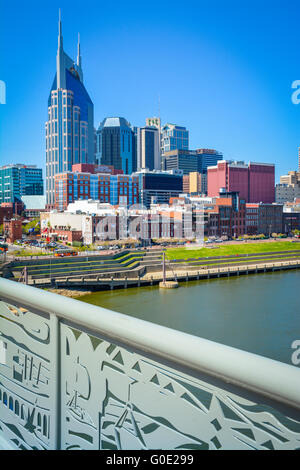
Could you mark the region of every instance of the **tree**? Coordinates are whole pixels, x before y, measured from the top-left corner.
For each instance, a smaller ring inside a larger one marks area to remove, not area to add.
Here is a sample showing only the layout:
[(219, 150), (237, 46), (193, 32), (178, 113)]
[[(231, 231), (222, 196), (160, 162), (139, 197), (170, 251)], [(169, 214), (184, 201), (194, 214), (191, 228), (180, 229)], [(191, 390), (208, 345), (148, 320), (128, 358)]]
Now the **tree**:
[(31, 221), (23, 227), (23, 233), (27, 233), (25, 234), (31, 233), (31, 229), (34, 229), (34, 232), (35, 234), (40, 232), (40, 223), (39, 219), (34, 219)]

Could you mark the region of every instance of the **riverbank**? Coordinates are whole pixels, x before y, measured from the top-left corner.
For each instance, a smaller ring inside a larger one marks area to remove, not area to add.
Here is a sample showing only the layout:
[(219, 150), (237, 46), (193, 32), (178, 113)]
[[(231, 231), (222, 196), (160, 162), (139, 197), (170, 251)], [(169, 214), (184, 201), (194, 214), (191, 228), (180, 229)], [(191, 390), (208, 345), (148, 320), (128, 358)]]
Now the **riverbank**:
[(61, 295), (66, 297), (73, 298), (77, 298), (89, 295), (93, 293), (92, 291), (88, 290), (83, 290), (85, 289), (80, 290), (68, 289), (44, 289), (46, 290), (49, 292), (50, 292)]
[[(176, 281), (180, 283), (184, 282), (225, 277), (232, 277), (286, 270), (294, 270), (300, 268), (300, 258), (297, 259), (273, 262), (256, 263), (256, 262), (246, 264), (244, 263), (222, 267), (213, 266), (200, 269), (198, 266), (190, 266), (182, 270), (167, 269), (166, 276), (167, 281)], [(158, 272), (148, 273), (142, 276), (131, 278), (114, 277), (108, 278), (104, 278), (97, 276), (79, 277), (69, 278), (65, 280), (61, 279), (52, 279), (51, 285), (48, 289), (53, 292), (66, 291), (68, 296), (79, 297), (75, 292), (79, 292), (80, 297), (82, 292), (91, 292), (104, 290), (125, 289), (146, 286), (152, 286), (158, 284), (163, 280), (162, 270)], [(49, 287), (46, 285), (42, 285), (34, 280), (32, 285), (36, 287)]]

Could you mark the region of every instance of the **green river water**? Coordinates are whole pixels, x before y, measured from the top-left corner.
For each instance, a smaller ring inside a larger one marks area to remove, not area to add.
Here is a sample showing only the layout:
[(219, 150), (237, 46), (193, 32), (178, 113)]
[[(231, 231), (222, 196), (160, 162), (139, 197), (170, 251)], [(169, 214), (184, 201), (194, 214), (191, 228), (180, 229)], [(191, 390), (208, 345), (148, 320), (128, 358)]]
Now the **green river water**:
[(158, 286), (115, 290), (111, 291), (101, 291), (79, 298), (83, 301), (191, 334), (291, 364), (291, 356), (294, 351), (291, 347), (292, 342), (300, 339), (300, 270), (261, 274), (181, 283), (179, 289), (161, 290)]

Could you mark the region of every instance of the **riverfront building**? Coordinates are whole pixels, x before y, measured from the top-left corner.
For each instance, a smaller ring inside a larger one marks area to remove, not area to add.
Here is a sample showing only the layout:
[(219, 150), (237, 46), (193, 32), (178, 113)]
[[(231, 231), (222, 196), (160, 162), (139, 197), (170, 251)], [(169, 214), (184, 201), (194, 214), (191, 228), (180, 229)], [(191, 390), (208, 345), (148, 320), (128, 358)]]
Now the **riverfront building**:
[(263, 234), (270, 237), (273, 233), (282, 233), (283, 229), (283, 206), (280, 204), (246, 203), (246, 229), (245, 233), (249, 235)]
[(282, 232), (288, 234), (286, 235), (290, 235), (294, 230), (299, 230), (300, 228), (300, 211), (293, 211), (288, 209), (290, 208), (284, 208), (283, 211), (283, 228)]
[(0, 204), (5, 203), (13, 203), (17, 200), (21, 200), (22, 196), (35, 195), (43, 195), (43, 183), (42, 170), (33, 165), (11, 164), (12, 165), (7, 165), (0, 168)]
[(59, 29), (56, 73), (49, 97), (48, 102), (48, 120), (45, 125), (46, 135), (46, 187), (47, 205), (52, 208), (55, 203), (55, 175), (63, 172), (70, 171), (73, 164), (78, 163), (95, 163), (94, 122), (94, 111), (93, 104), (83, 83), (83, 77), (82, 64), (79, 39), (78, 42), (78, 49), (77, 60), (74, 61), (64, 52), (61, 21), (59, 19)]
[(223, 187), (227, 191), (234, 191), (239, 192), (239, 197), (247, 202), (254, 202), (273, 203), (275, 200), (275, 164), (255, 163), (244, 164), (244, 162), (232, 161), (219, 161), (217, 166), (207, 168), (207, 188), (208, 196), (217, 196)]

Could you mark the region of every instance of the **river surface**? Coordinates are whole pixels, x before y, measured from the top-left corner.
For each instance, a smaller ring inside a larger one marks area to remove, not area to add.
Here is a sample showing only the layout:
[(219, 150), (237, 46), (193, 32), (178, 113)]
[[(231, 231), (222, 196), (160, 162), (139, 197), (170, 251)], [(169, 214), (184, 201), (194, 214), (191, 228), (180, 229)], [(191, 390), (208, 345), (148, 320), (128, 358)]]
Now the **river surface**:
[(300, 270), (243, 276), (181, 283), (179, 288), (168, 290), (160, 289), (156, 286), (151, 287), (133, 288), (110, 291), (102, 291), (80, 298), (79, 300), (103, 307), (145, 320), (264, 356), (290, 364), (293, 351), (291, 347), (292, 342), (300, 339)]

